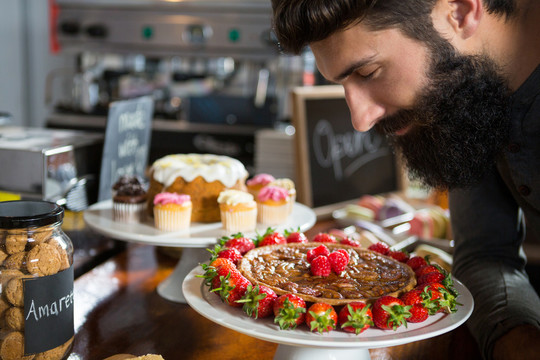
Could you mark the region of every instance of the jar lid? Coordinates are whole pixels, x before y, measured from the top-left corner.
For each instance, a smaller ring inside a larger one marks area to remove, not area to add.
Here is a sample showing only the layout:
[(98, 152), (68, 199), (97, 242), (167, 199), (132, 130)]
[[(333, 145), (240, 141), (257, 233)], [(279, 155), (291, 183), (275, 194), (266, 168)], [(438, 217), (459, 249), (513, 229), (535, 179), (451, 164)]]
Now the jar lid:
[(9, 229), (39, 227), (53, 224), (62, 221), (64, 213), (63, 208), (55, 203), (43, 201), (8, 201), (4, 202), (0, 202), (0, 228)]

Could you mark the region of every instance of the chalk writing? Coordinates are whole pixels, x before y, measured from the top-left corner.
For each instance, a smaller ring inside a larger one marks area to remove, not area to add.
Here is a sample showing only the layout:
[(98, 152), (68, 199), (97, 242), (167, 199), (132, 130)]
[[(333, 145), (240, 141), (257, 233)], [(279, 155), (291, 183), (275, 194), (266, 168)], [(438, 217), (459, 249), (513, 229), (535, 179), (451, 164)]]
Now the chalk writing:
[[(323, 168), (332, 168), (336, 180), (341, 180), (353, 174), (365, 164), (378, 158), (388, 155), (388, 148), (383, 147), (383, 139), (372, 132), (360, 132), (354, 131), (342, 133), (336, 133), (331, 122), (325, 119), (321, 119), (316, 123), (312, 137), (313, 150), (317, 164)], [(346, 158), (355, 159), (343, 168), (342, 160)]]

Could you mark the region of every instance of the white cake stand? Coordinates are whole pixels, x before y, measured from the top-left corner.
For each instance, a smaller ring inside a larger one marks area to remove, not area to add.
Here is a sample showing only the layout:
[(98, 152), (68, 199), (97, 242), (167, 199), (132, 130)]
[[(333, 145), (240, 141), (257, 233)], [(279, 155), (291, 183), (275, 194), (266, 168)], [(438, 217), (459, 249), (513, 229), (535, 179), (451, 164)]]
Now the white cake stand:
[(310, 332), (306, 326), (292, 330), (280, 330), (278, 325), (274, 324), (272, 318), (258, 319), (253, 319), (244, 314), (240, 308), (229, 306), (222, 302), (218, 296), (209, 292), (202, 279), (195, 276), (203, 273), (201, 267), (196, 267), (186, 277), (183, 283), (183, 292), (188, 304), (201, 315), (218, 324), (247, 335), (263, 340), (279, 344), (273, 360), (329, 360), (333, 359), (352, 360), (370, 360), (369, 349), (400, 345), (433, 337), (451, 331), (465, 322), (471, 314), (474, 306), (472, 295), (463, 284), (455, 280), (456, 288), (460, 294), (457, 301), (462, 304), (455, 314), (437, 314), (429, 317), (424, 323), (408, 324), (407, 328), (401, 327), (396, 331), (373, 328), (368, 329), (359, 335), (352, 334), (341, 331), (334, 331), (322, 334)]
[[(166, 232), (158, 230), (154, 225), (152, 219), (145, 219), (139, 223), (127, 224), (114, 221), (112, 214), (112, 200), (107, 200), (93, 205), (83, 213), (83, 217), (89, 228), (101, 234), (112, 238), (129, 242), (158, 246), (173, 247), (184, 247), (180, 260), (172, 273), (168, 278), (158, 285), (157, 290), (162, 297), (175, 302), (186, 303), (182, 290), (181, 284), (188, 273), (198, 264), (208, 261), (210, 255), (206, 248), (213, 248), (219, 238), (228, 234), (219, 223), (192, 223), (188, 231)], [(287, 229), (298, 228), (302, 231), (306, 231), (316, 223), (316, 216), (312, 209), (295, 202), (292, 213), (285, 224), (272, 227), (281, 232)], [(261, 234), (265, 232), (268, 226), (261, 224), (257, 224), (257, 230), (251, 233), (243, 233), (247, 236), (254, 237), (257, 233)]]

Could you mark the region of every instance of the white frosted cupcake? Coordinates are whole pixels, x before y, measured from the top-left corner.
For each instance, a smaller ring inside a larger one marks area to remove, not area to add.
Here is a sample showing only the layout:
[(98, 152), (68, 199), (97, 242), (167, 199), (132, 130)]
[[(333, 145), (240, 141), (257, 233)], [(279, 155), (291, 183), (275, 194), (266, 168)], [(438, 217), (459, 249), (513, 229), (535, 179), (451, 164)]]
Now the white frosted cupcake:
[(153, 202), (155, 207), (153, 209), (155, 226), (160, 230), (167, 231), (174, 231), (186, 229), (190, 227), (192, 207), (191, 199), (189, 195), (164, 192), (156, 195)]
[(292, 213), (293, 208), (296, 200), (296, 196), (297, 192), (296, 191), (294, 182), (290, 179), (286, 178), (278, 178), (280, 179), (276, 179), (270, 183), (268, 184), (271, 186), (275, 186), (283, 188), (287, 190), (290, 198), (289, 214)]
[(268, 185), (260, 190), (257, 199), (258, 222), (268, 225), (277, 225), (285, 223), (289, 215), (291, 199), (288, 190), (281, 187), (273, 186)]
[(257, 221), (257, 205), (252, 195), (247, 192), (236, 190), (225, 190), (220, 193), (218, 197), (218, 202), (220, 209), (221, 223), (222, 221), (223, 228), (230, 232), (239, 232), (255, 230)]

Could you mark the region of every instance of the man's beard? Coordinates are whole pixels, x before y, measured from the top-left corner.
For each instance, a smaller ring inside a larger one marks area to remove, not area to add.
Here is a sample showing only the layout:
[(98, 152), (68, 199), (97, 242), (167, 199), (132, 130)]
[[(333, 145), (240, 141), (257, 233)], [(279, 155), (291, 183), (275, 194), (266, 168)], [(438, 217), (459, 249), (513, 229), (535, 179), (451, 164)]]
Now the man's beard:
[[(499, 74), (494, 63), (487, 57), (458, 55), (447, 41), (443, 46), (445, 55), (433, 55), (428, 75), (429, 83), (421, 94), (413, 108), (400, 111), (376, 123), (376, 130), (387, 135), (392, 145), (399, 150), (408, 169), (410, 178), (418, 180), (426, 186), (442, 190), (471, 186), (478, 183), (495, 164), (495, 158), (507, 141), (510, 127), (510, 91), (505, 81)], [(408, 127), (408, 131), (400, 136), (394, 134), (399, 130)]]

